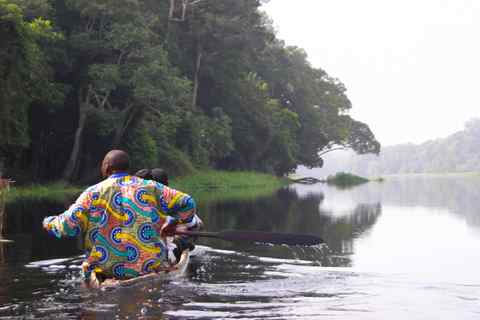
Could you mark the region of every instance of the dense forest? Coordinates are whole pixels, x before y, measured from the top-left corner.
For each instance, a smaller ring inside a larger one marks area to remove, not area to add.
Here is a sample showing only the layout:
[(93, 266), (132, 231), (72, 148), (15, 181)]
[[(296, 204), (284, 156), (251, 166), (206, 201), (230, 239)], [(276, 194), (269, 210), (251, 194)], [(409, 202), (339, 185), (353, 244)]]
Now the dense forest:
[(348, 114), (351, 105), (343, 84), (320, 69), (311, 66), (303, 49), (287, 45), (276, 37), (271, 21), (261, 9), (261, 0), (155, 0), (0, 0), (0, 173), (25, 182), (41, 182), (61, 179), (76, 182), (90, 182), (98, 178), (98, 165), (105, 152), (113, 148), (122, 148), (130, 151), (135, 168), (160, 165), (174, 174), (188, 173), (196, 168), (211, 168), (229, 170), (253, 170), (283, 175), (292, 171), (300, 164), (310, 167), (322, 165), (321, 153), (342, 145), (362, 154), (379, 152), (380, 146), (367, 125), (351, 118)]
[[(406, 144), (383, 147), (379, 156), (365, 155), (359, 156), (349, 152), (333, 152), (328, 155), (325, 168), (320, 169), (314, 169), (313, 174), (317, 176), (323, 176), (340, 171), (349, 171), (361, 175), (373, 177), (386, 174), (432, 173), (476, 172), (480, 172), (480, 119), (472, 119), (466, 123), (465, 129), (446, 137), (428, 141), (420, 144)], [(312, 171), (301, 169), (301, 174), (312, 174)]]

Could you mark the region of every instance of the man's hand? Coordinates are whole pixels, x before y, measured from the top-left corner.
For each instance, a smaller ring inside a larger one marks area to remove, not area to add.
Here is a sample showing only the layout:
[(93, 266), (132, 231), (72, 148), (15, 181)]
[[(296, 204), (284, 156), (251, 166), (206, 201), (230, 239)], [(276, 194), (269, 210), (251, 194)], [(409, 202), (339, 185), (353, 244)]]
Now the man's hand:
[(198, 221), (197, 228), (195, 229), (199, 230), (202, 230), (204, 228), (204, 224), (202, 220), (197, 216)]
[(51, 217), (45, 217), (43, 220), (42, 224), (44, 229), (48, 231), (50, 229), (49, 226), (50, 222), (53, 220), (54, 220), (55, 217), (49, 216)]
[(58, 238), (61, 238), (62, 235), (61, 234), (56, 226), (55, 219), (56, 218), (55, 216), (45, 217), (42, 223), (43, 227), (49, 234), (54, 236)]
[(163, 238), (167, 237), (168, 236), (173, 236), (176, 229), (176, 225), (172, 223), (165, 222), (162, 226), (160, 232), (160, 237)]
[(166, 221), (161, 228), (160, 235), (163, 238), (169, 236), (174, 236), (176, 231), (188, 231), (188, 228), (185, 226), (180, 224), (180, 225), (170, 223), (169, 225)]

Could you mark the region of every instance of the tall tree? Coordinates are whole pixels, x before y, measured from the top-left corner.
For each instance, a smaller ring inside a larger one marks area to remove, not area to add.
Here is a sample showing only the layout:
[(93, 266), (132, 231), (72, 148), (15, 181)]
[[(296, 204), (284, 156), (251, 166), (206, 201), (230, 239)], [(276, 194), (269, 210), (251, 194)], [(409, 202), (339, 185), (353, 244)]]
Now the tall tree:
[(260, 11), (260, 0), (185, 1), (123, 0), (17, 0), (0, 0), (0, 76), (0, 157), (7, 159), (7, 167), (15, 165), (27, 174), (39, 179), (93, 180), (101, 155), (110, 148), (126, 148), (132, 152), (136, 166), (164, 166), (172, 172), (179, 173), (198, 167), (259, 170), (282, 175), (294, 170), (297, 165), (317, 166), (322, 164), (321, 152), (340, 146), (351, 148), (359, 153), (378, 152), (379, 145), (368, 126), (351, 118), (348, 114), (351, 107), (344, 85), (321, 69), (312, 67), (304, 50), (286, 45), (277, 38), (268, 17)]
[[(52, 80), (52, 76), (46, 55), (42, 48), (41, 43), (55, 41), (60, 38), (59, 34), (54, 32), (50, 21), (34, 16), (34, 12), (30, 10), (29, 17), (25, 16), (23, 8), (15, 3), (8, 0), (0, 0), (0, 38), (2, 42), (0, 49), (0, 162), (2, 156), (9, 166), (17, 159), (19, 154), (29, 146), (30, 140), (28, 113), (30, 105), (34, 102), (50, 101), (62, 99), (62, 93)], [(29, 4), (23, 0), (24, 5)]]

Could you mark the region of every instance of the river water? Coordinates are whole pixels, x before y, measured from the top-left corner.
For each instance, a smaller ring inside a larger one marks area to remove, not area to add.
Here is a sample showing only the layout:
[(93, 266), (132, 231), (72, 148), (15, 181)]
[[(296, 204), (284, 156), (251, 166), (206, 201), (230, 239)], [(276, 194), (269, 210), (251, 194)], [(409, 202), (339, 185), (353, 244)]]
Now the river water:
[(7, 235), (14, 243), (0, 245), (0, 319), (333, 319), (480, 319), (480, 177), (466, 176), (417, 176), (389, 178), (383, 183), (372, 182), (355, 188), (342, 190), (326, 185), (292, 185), (271, 195), (252, 200), (217, 202), (202, 205), (200, 211), (209, 230), (236, 229), (264, 230), (315, 234), (322, 237), (327, 244), (311, 248), (238, 244), (204, 239), (196, 248), (187, 274), (179, 278), (110, 291), (81, 289), (78, 271), (81, 259), (78, 240), (60, 241), (48, 238), (41, 230), (41, 216), (62, 210), (66, 203), (19, 203), (7, 206)]

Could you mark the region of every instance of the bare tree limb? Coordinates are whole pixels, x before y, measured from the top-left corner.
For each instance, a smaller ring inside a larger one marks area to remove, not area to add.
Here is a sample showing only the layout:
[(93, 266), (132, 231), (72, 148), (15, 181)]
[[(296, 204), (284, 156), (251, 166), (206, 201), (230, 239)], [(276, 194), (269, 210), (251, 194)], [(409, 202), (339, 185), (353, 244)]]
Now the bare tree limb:
[(343, 147), (332, 148), (324, 151), (323, 151), (317, 155), (320, 157), (330, 152), (335, 151), (342, 150), (346, 150), (349, 148), (345, 146)]

